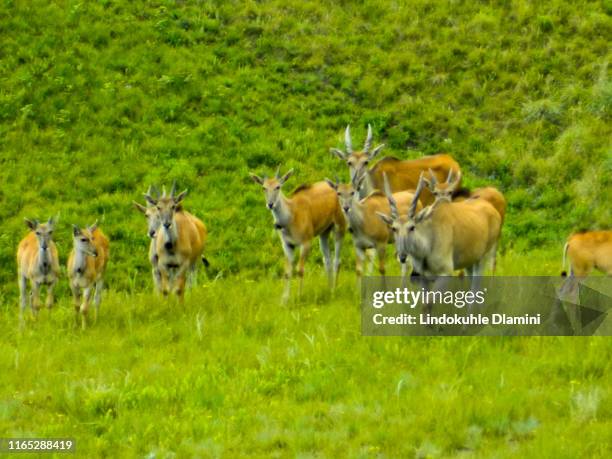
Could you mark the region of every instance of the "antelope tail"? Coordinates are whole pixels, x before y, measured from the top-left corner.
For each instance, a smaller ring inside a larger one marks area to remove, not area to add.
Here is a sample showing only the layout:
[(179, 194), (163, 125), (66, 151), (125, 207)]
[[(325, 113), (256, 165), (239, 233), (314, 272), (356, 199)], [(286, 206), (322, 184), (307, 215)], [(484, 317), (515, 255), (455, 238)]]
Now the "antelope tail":
[(567, 271), (565, 270), (566, 264), (566, 259), (567, 251), (569, 247), (569, 242), (566, 242), (565, 246), (564, 244), (563, 255), (562, 269), (561, 276), (563, 277), (567, 277)]
[(210, 265), (210, 264), (206, 257), (202, 256), (202, 262), (207, 269)]

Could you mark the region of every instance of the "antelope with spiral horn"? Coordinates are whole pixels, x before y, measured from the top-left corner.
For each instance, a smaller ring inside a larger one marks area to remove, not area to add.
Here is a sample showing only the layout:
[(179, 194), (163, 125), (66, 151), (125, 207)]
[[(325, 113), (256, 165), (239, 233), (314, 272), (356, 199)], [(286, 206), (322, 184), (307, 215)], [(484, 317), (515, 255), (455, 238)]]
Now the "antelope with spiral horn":
[[(301, 248), (298, 267), (299, 285), (298, 296), (301, 296), (305, 261), (310, 251), (313, 238), (319, 236), (321, 248), (331, 290), (335, 287), (340, 265), (340, 255), (346, 224), (334, 189), (325, 182), (319, 182), (309, 185), (301, 185), (287, 198), (280, 189), (293, 173), (292, 169), (281, 177), (278, 170), (273, 178), (260, 177), (252, 173), (250, 175), (253, 181), (262, 186), (267, 207), (272, 213), (274, 220), (274, 226), (278, 231), (286, 257), (285, 276), (285, 286), (282, 298), (284, 304), (289, 298), (291, 281), (296, 248)], [(333, 231), (335, 239), (335, 256), (332, 268), (329, 242), (329, 236)]]
[[(501, 218), (498, 212), (489, 202), (480, 199), (468, 200), (461, 202), (450, 202), (440, 201), (417, 212), (416, 202), (426, 183), (422, 175), (414, 199), (405, 219), (397, 215), (378, 214), (396, 233), (396, 245), (399, 258), (411, 257), (414, 273), (426, 276), (451, 276), (454, 270), (465, 269), (472, 278), (472, 287), (476, 288), (477, 278), (482, 275), (487, 260), (492, 257), (495, 251), (501, 228)], [(393, 198), (388, 195), (390, 202)]]
[(148, 194), (144, 196), (148, 204), (155, 207), (159, 213), (160, 225), (155, 235), (155, 249), (160, 279), (160, 289), (164, 297), (174, 292), (180, 301), (183, 301), (187, 279), (191, 272), (195, 273), (200, 260), (207, 266), (207, 260), (202, 256), (207, 236), (207, 229), (201, 220), (184, 210), (182, 203), (187, 193), (187, 189), (176, 196), (176, 184), (174, 182), (169, 196), (165, 191), (157, 200)]
[[(349, 168), (351, 181), (355, 182), (362, 177), (366, 178), (360, 196), (365, 197), (374, 190), (383, 190), (384, 184), (384, 176), (386, 175), (392, 192), (396, 192), (416, 189), (420, 175), (424, 171), (431, 169), (440, 180), (444, 180), (451, 170), (458, 173), (460, 169), (458, 164), (449, 154), (438, 154), (411, 160), (402, 160), (392, 157), (385, 157), (372, 167), (368, 168), (372, 161), (384, 147), (384, 143), (372, 149), (372, 126), (368, 124), (367, 136), (362, 151), (353, 149), (349, 125), (345, 129), (345, 151), (335, 148), (330, 148), (331, 152), (340, 159), (346, 162)], [(429, 190), (424, 189), (420, 199), (423, 205), (427, 205), (433, 203), (433, 197)]]

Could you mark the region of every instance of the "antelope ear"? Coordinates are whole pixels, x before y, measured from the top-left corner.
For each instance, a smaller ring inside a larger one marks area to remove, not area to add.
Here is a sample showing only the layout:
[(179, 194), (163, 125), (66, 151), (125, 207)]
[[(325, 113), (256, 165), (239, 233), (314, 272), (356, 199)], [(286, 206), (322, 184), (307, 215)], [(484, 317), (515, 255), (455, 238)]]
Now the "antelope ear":
[(287, 173), (283, 175), (280, 179), (281, 184), (283, 184), (293, 175), (294, 171), (293, 169), (290, 169)]
[(174, 198), (175, 204), (177, 204), (181, 203), (186, 196), (188, 192), (188, 191), (186, 188), (184, 191), (180, 193), (177, 197)]
[(335, 148), (330, 148), (330, 152), (342, 160), (346, 160), (346, 155), (342, 150)]
[(49, 218), (47, 224), (52, 228), (54, 228), (57, 222), (58, 218), (55, 216), (53, 216)]
[(460, 184), (462, 177), (461, 171), (457, 171), (455, 174), (455, 178), (453, 182), (453, 185), (456, 187)]
[(249, 175), (254, 182), (259, 184), (262, 185), (263, 185), (264, 180), (260, 177), (257, 175), (253, 173), (249, 173)]
[(324, 178), (325, 182), (333, 189), (337, 191), (337, 187), (336, 183), (331, 180), (327, 178)]
[(91, 233), (95, 232), (95, 231), (98, 227), (98, 220), (97, 220), (88, 228)]
[(77, 236), (82, 233), (81, 232), (80, 228), (76, 225), (73, 224), (72, 226), (73, 230), (73, 235), (76, 236)]
[(26, 218), (24, 218), (24, 221), (26, 225), (29, 229), (34, 230), (38, 227), (38, 221), (36, 220), (30, 220)]
[(425, 178), (422, 174), (421, 179), (425, 185), (429, 190), (433, 191), (434, 187), (434, 186), (430, 180), (426, 178)]
[(134, 208), (144, 214), (146, 214), (146, 207), (135, 201), (132, 201)]
[(377, 211), (376, 213), (379, 218), (385, 223), (389, 226), (391, 226), (393, 222), (393, 219), (389, 216), (383, 213)]
[(373, 159), (385, 146), (385, 144), (381, 144), (372, 150), (372, 152), (368, 155), (369, 159)]
[(144, 197), (147, 202), (148, 203), (152, 206), (156, 206), (157, 204), (157, 200), (153, 199), (152, 197), (147, 194), (144, 194)]

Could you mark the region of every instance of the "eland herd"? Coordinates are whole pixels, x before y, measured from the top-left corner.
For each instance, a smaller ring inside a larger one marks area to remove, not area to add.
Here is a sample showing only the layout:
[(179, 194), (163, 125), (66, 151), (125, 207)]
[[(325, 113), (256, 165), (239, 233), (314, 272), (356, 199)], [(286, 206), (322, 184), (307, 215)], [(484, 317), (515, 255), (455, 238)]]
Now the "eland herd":
[[(362, 150), (353, 149), (349, 125), (344, 132), (345, 149), (331, 148), (331, 153), (348, 165), (350, 181), (343, 183), (327, 179), (298, 187), (288, 196), (283, 193), (283, 186), (293, 174), (293, 170), (270, 177), (249, 174), (262, 188), (286, 257), (283, 303), (289, 299), (296, 255), (299, 248), (298, 275), (301, 294), (305, 263), (314, 239), (318, 236), (330, 287), (334, 290), (339, 272), (342, 243), (347, 229), (352, 234), (358, 282), (362, 278), (366, 258), (378, 258), (378, 272), (384, 277), (387, 246), (393, 243), (404, 283), (408, 274), (428, 288), (433, 277), (453, 275), (457, 271), (465, 271), (475, 284), (490, 262), (494, 275), (496, 255), (506, 211), (506, 200), (500, 191), (490, 186), (470, 191), (461, 186), (462, 175), (459, 164), (448, 154), (440, 154), (409, 160), (386, 157), (369, 166), (385, 145), (372, 146), (372, 129), (369, 124), (366, 139)], [(156, 291), (166, 296), (174, 293), (182, 302), (186, 288), (195, 283), (199, 261), (209, 266), (203, 252), (207, 239), (207, 229), (203, 222), (182, 207), (187, 190), (177, 194), (175, 183), (169, 193), (150, 187), (145, 195), (146, 205), (134, 202), (134, 207), (147, 218), (149, 242), (149, 258)], [(56, 219), (52, 218), (44, 223), (25, 219), (30, 232), (18, 243), (17, 258), (21, 318), (28, 304), (27, 283), (30, 283), (29, 303), (34, 315), (41, 308), (40, 289), (47, 286), (46, 307), (51, 308), (54, 302), (53, 291), (60, 274), (58, 251), (53, 239)], [(85, 329), (92, 296), (97, 318), (109, 255), (109, 240), (96, 223), (83, 229), (73, 224), (73, 248), (68, 258), (67, 271), (76, 313)], [(612, 276), (612, 231), (581, 231), (570, 236), (563, 250), (563, 267), (569, 257), (570, 277), (585, 277), (594, 269)], [(334, 257), (332, 262), (329, 242), (333, 232)]]

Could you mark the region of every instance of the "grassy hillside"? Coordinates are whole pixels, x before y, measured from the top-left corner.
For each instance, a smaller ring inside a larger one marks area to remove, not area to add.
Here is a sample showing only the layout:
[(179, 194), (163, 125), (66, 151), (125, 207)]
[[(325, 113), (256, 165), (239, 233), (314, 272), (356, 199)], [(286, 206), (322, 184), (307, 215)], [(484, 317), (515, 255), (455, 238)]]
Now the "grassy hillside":
[(67, 306), (48, 314), (44, 310), (39, 321), (18, 332), (13, 315), (1, 314), (0, 388), (10, 397), (0, 403), (0, 430), (3, 436), (74, 437), (79, 457), (222, 458), (259, 457), (442, 458), (446, 457), (505, 458), (583, 458), (610, 457), (612, 421), (611, 373), (612, 351), (607, 337), (522, 339), (509, 337), (440, 338), (361, 337), (359, 311), (353, 299), (352, 284), (345, 279), (335, 300), (328, 299), (321, 270), (306, 279), (311, 288), (302, 303), (283, 308), (268, 300), (281, 294), (277, 281), (256, 282), (220, 280), (188, 294), (186, 305), (180, 309), (161, 304), (149, 295), (110, 294), (103, 306), (99, 324), (83, 333), (72, 328), (73, 314)]
[[(341, 144), (343, 128), (351, 122), (356, 143), (362, 143), (367, 122), (373, 125), (376, 139), (387, 143), (386, 153), (406, 159), (440, 151), (451, 152), (463, 166), (468, 185), (495, 184), (505, 192), (510, 202), (504, 246), (522, 252), (545, 244), (557, 255), (568, 232), (579, 227), (610, 226), (612, 159), (612, 84), (609, 67), (612, 6), (607, 2), (427, 2), (316, 2), (126, 2), (4, 2), (0, 8), (0, 218), (4, 227), (0, 239), (0, 283), (14, 282), (14, 249), (25, 231), (22, 219), (60, 213), (62, 228), (58, 235), (63, 258), (70, 247), (70, 223), (84, 224), (99, 218), (113, 241), (112, 286), (119, 289), (149, 285), (144, 222), (129, 206), (151, 183), (164, 184), (174, 180), (191, 191), (186, 204), (210, 226), (210, 258), (217, 275), (246, 271), (255, 276), (280, 270), (281, 251), (258, 188), (248, 180), (247, 171), (270, 172), (280, 165), (297, 169), (292, 185), (337, 174), (346, 177), (345, 167), (327, 151)], [(14, 284), (2, 294), (13, 296)]]

